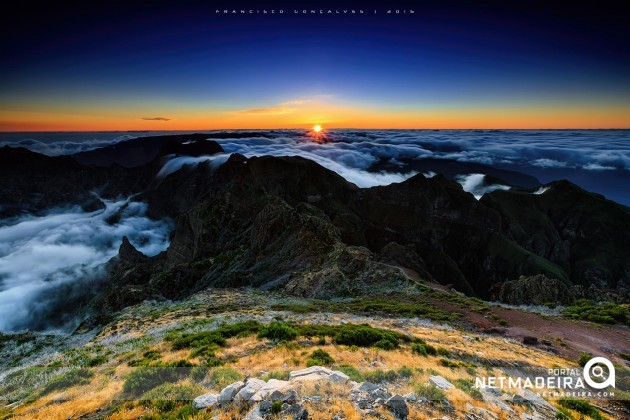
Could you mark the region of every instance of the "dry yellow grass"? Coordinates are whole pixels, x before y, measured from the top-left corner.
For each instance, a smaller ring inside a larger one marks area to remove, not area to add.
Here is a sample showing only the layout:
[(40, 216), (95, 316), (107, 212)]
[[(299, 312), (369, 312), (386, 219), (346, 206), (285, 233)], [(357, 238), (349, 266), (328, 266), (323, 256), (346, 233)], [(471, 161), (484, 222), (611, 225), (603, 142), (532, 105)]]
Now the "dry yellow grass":
[[(308, 355), (319, 347), (335, 358), (335, 366), (346, 364), (356, 367), (362, 373), (378, 369), (382, 370), (397, 369), (406, 366), (413, 369), (413, 378), (388, 384), (389, 392), (403, 394), (413, 392), (416, 385), (428, 382), (429, 374), (439, 374), (452, 382), (458, 379), (474, 380), (474, 376), (463, 367), (452, 369), (439, 364), (440, 356), (421, 357), (412, 353), (409, 345), (390, 351), (368, 348), (353, 349), (332, 344), (330, 338), (322, 346), (317, 339), (307, 340), (301, 337), (298, 342), (304, 345), (296, 349), (275, 345), (266, 340), (259, 340), (254, 336), (228, 339), (228, 345), (217, 352), (217, 356), (225, 360), (235, 360), (226, 364), (247, 376), (258, 377), (260, 372), (285, 372), (306, 367)], [(93, 369), (97, 375), (88, 385), (50, 394), (28, 405), (15, 409), (16, 418), (33, 419), (64, 419), (76, 417), (108, 407), (111, 401), (120, 398), (125, 377), (132, 370), (125, 361), (139, 357), (148, 349), (160, 351), (163, 362), (187, 359), (200, 364), (201, 359), (190, 359), (191, 349), (173, 351), (171, 343), (163, 341), (137, 351), (135, 355), (120, 355), (103, 366)], [(568, 367), (576, 364), (557, 356), (498, 337), (485, 336), (438, 326), (413, 326), (400, 319), (379, 319), (354, 317), (374, 327), (390, 329), (421, 338), (436, 347), (443, 347), (453, 354), (476, 357), (482, 360), (498, 360), (505, 362), (533, 363), (541, 367), (561, 366)], [(366, 417), (348, 398), (349, 387), (324, 383), (316, 384), (298, 384), (299, 395), (328, 395), (326, 404), (305, 403), (312, 418), (328, 420), (336, 414), (348, 419), (361, 419)], [(120, 339), (135, 339), (150, 335), (150, 330), (183, 321), (206, 320), (214, 315), (191, 315), (182, 309), (164, 315), (156, 319), (151, 316), (127, 317), (103, 330), (90, 344), (96, 344), (115, 332)], [(446, 392), (448, 398), (459, 415), (467, 411), (466, 404), (488, 409), (506, 419), (506, 414), (497, 409), (474, 399), (458, 388)], [(153, 413), (150, 409), (140, 406), (127, 406), (111, 415), (111, 419), (130, 419)], [(327, 323), (340, 324), (348, 317), (344, 314), (308, 315), (295, 314), (296, 322), (319, 320)], [(200, 412), (190, 418), (197, 420), (210, 419), (216, 414), (222, 419), (240, 419), (244, 414), (234, 409), (220, 409), (216, 413)], [(444, 416), (439, 411), (426, 405), (421, 408), (409, 403), (410, 419), (424, 419)], [(232, 316), (259, 313), (258, 309), (221, 314), (227, 319)], [(480, 367), (477, 371), (480, 375), (490, 374), (499, 370)], [(114, 374), (105, 376), (106, 366), (115, 366)], [(385, 409), (378, 409), (383, 418), (392, 418)]]

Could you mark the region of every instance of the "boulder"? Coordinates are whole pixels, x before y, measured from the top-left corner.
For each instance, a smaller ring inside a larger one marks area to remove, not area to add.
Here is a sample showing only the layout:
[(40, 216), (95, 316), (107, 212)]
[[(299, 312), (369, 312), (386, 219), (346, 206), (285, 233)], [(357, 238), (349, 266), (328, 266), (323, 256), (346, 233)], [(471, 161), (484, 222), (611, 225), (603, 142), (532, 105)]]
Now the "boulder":
[(429, 377), (429, 381), (435, 386), (443, 390), (447, 390), (455, 388), (455, 386), (451, 383), (441, 376), (437, 375)]
[(417, 394), (413, 393), (409, 393), (407, 394), (406, 394), (402, 397), (408, 402), (414, 402), (418, 401), (418, 397)]
[(320, 366), (313, 366), (308, 368), (290, 372), (289, 381), (301, 382), (304, 381), (309, 381), (328, 380), (335, 383), (346, 383), (351, 379), (346, 374), (340, 371), (336, 371)]
[(222, 390), (218, 398), (219, 404), (226, 404), (231, 402), (237, 394), (245, 385), (243, 382), (239, 381), (229, 385)]
[(406, 420), (408, 416), (409, 412), (407, 405), (404, 398), (397, 394), (386, 400), (385, 404), (389, 409), (393, 416), (397, 420)]
[(537, 345), (538, 343), (538, 339), (537, 337), (529, 336), (524, 336), (522, 339), (523, 344), (530, 345)]
[(333, 372), (328, 378), (328, 380), (334, 383), (346, 383), (350, 381), (350, 377), (344, 373), (340, 371), (333, 371)]
[(365, 392), (367, 393), (375, 391), (379, 389), (379, 386), (369, 382), (361, 382), (352, 389), (351, 391)]
[(255, 378), (249, 378), (246, 382), (244, 386), (240, 389), (234, 398), (234, 401), (238, 403), (248, 402), (253, 395), (261, 388), (267, 383), (262, 380)]
[(218, 399), (218, 395), (214, 394), (205, 394), (195, 398), (193, 401), (193, 407), (197, 409), (215, 408), (219, 405)]
[(480, 391), (484, 400), (491, 405), (493, 405), (499, 408), (503, 411), (509, 413), (514, 413), (514, 411), (505, 401), (502, 397), (503, 396), (502, 392), (498, 389), (494, 388), (479, 388)]
[(572, 303), (573, 300), (568, 287), (560, 280), (546, 277), (545, 275), (540, 274), (533, 276), (520, 276), (519, 280), (508, 281), (502, 284), (499, 290), (498, 297), (500, 301), (505, 303), (519, 305), (529, 304), (530, 305), (543, 305), (549, 302), (556, 302), (564, 304)]
[(287, 394), (293, 389), (293, 385), (289, 381), (285, 381), (274, 379), (270, 379), (267, 383), (260, 388), (256, 392), (249, 400), (250, 403), (254, 403), (269, 399), (272, 394), (277, 391), (283, 394)]
[(291, 371), (289, 375), (289, 381), (314, 381), (323, 379), (327, 379), (333, 372), (332, 370), (324, 367), (318, 366), (314, 366), (296, 371)]

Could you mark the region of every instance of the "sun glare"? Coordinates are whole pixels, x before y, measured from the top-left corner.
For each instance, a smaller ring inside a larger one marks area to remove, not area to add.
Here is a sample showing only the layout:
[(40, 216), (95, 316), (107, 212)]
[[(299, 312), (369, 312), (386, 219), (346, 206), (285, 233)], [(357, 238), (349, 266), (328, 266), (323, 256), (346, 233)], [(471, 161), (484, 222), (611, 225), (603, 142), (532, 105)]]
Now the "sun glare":
[(322, 129), (321, 125), (316, 125), (313, 127), (313, 131), (316, 133), (319, 133)]

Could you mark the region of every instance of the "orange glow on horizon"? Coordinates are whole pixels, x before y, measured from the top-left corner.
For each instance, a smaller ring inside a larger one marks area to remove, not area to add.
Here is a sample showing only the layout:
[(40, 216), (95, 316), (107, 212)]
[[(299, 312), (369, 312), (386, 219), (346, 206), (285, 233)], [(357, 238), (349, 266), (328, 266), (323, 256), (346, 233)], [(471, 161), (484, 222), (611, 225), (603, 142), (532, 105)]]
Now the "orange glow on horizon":
[[(345, 128), (374, 129), (563, 129), (630, 128), (630, 104), (576, 106), (572, 104), (552, 106), (457, 107), (445, 107), (410, 109), (380, 109), (354, 106), (346, 104), (317, 102), (313, 101), (307, 104), (283, 107), (283, 112), (241, 111), (192, 108), (179, 108), (174, 111), (166, 106), (148, 111), (140, 104), (118, 108), (113, 105), (92, 104), (93, 106), (74, 109), (58, 109), (47, 111), (41, 109), (13, 111), (0, 104), (0, 131), (88, 131), (183, 130), (260, 129), (308, 129), (314, 133), (325, 133), (324, 124), (328, 129)], [(313, 120), (321, 122), (313, 127)], [(159, 117), (146, 119), (146, 115)]]

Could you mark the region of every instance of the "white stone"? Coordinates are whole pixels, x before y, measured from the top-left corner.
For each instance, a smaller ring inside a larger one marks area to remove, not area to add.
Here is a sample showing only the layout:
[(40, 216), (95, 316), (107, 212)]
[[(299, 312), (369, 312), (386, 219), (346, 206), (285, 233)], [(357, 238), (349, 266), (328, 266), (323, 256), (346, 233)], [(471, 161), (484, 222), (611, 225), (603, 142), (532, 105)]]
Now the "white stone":
[(218, 395), (214, 394), (205, 394), (195, 398), (193, 401), (193, 407), (197, 409), (211, 408), (215, 408), (218, 404)]
[(270, 379), (267, 383), (258, 390), (249, 400), (250, 403), (253, 403), (261, 401), (265, 399), (269, 396), (275, 391), (286, 392), (292, 390), (293, 388), (292, 384), (288, 381), (284, 381), (275, 379)]
[(312, 367), (290, 372), (289, 377), (289, 381), (314, 381), (323, 379), (327, 379), (334, 372), (327, 368), (319, 366), (312, 366)]
[(242, 381), (238, 381), (229, 385), (222, 390), (218, 398), (218, 402), (221, 404), (231, 403), (236, 395), (245, 385)]
[(429, 381), (435, 386), (443, 390), (447, 390), (455, 388), (455, 386), (447, 380), (441, 376), (437, 375), (429, 377)]
[(234, 398), (234, 402), (245, 402), (249, 401), (252, 396), (261, 388), (266, 385), (265, 381), (255, 378), (249, 378), (246, 382), (244, 387), (240, 389)]

